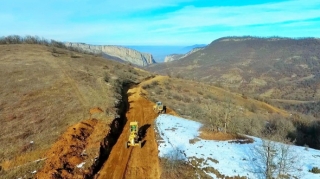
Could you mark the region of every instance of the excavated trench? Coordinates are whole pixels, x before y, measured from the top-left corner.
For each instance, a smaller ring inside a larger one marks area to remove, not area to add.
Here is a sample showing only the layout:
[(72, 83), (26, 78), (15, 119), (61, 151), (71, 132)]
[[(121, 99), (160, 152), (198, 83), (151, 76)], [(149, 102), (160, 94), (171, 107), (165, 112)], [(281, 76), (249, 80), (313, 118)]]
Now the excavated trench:
[[(121, 98), (117, 106), (117, 113), (119, 117), (114, 119), (109, 125), (110, 129), (106, 128), (106, 124), (99, 123), (99, 121), (95, 118), (84, 120), (68, 128), (53, 145), (47, 152), (45, 157), (47, 159), (42, 169), (37, 173), (35, 178), (50, 178), (54, 179), (67, 178), (92, 178), (99, 172), (103, 165), (107, 160), (122, 131), (127, 121), (126, 114), (129, 108), (128, 96), (127, 91), (135, 84), (131, 83), (123, 83), (121, 90)], [(85, 152), (89, 144), (92, 149), (95, 144), (98, 155), (94, 160), (93, 164), (87, 168), (77, 167), (80, 163), (91, 159), (87, 157)], [(97, 135), (108, 135), (99, 143), (99, 141), (92, 143)]]
[[(138, 178), (153, 179), (160, 178), (161, 173), (158, 155), (158, 148), (154, 128), (154, 119), (158, 116), (153, 110), (153, 103), (145, 98), (143, 89), (141, 87), (143, 84), (148, 83), (152, 80), (158, 80), (156, 77), (149, 80), (144, 81), (140, 84), (128, 83), (123, 84), (121, 90), (122, 96), (119, 104), (117, 113), (119, 117), (113, 120), (108, 129), (96, 119), (85, 120), (73, 126), (70, 126), (67, 130), (48, 152), (45, 166), (37, 174), (37, 178), (91, 178), (100, 179)], [(136, 147), (132, 147), (126, 148), (124, 144), (127, 142), (129, 134), (129, 121), (137, 121), (142, 132), (142, 148)], [(82, 168), (77, 166), (84, 161), (90, 159), (82, 155), (89, 144), (91, 148), (92, 141), (99, 152), (98, 156), (94, 160), (93, 164), (88, 167)], [(103, 141), (94, 143), (95, 136), (102, 134), (107, 134)], [(74, 137), (74, 134), (80, 135), (87, 134), (81, 138)], [(174, 111), (167, 109), (167, 113), (175, 115)], [(79, 147), (71, 147), (71, 145)]]
[(126, 114), (129, 108), (128, 95), (127, 93), (130, 88), (137, 84), (131, 83), (125, 83), (122, 85), (122, 89), (121, 94), (122, 98), (117, 107), (118, 108), (118, 112), (119, 117), (114, 119), (110, 125), (110, 130), (108, 134), (101, 143), (100, 148), (99, 156), (97, 157), (96, 161), (91, 168), (92, 173), (91, 171), (90, 173), (85, 175), (85, 178), (88, 179), (94, 178), (94, 177), (101, 169), (103, 165), (106, 161), (108, 158), (113, 147), (116, 143), (119, 137), (122, 132), (125, 125), (127, 121)]
[[(110, 152), (108, 158), (94, 177), (96, 179), (132, 179), (136, 178), (143, 179), (155, 179), (160, 178), (161, 170), (158, 155), (158, 146), (154, 129), (154, 121), (158, 114), (153, 111), (153, 103), (144, 97), (145, 92), (141, 86), (148, 84), (154, 80), (162, 80), (156, 77), (151, 79), (144, 81), (138, 85), (130, 87), (127, 92), (128, 99), (127, 106), (127, 110), (125, 118), (128, 121), (125, 125), (117, 141)], [(130, 136), (129, 123), (134, 121), (138, 122), (140, 136), (142, 139), (142, 147), (131, 147), (127, 148), (125, 145), (128, 140), (129, 134)], [(166, 111), (171, 114), (175, 113), (169, 109)]]

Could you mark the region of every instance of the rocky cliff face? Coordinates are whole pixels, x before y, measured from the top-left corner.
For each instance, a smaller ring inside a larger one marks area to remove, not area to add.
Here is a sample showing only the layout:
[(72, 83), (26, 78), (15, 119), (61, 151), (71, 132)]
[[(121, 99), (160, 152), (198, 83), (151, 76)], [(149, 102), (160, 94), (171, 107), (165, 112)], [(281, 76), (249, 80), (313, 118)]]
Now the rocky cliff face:
[(147, 66), (151, 64), (156, 63), (151, 54), (143, 53), (139, 52), (135, 50), (119, 46), (109, 45), (92, 45), (81, 43), (71, 43), (69, 42), (64, 44), (68, 47), (71, 47), (83, 50), (83, 51), (92, 53), (97, 54), (101, 54), (105, 56), (108, 56), (128, 62), (129, 62), (135, 65), (142, 66)]
[(183, 55), (181, 54), (171, 54), (173, 55), (169, 55), (165, 57), (164, 62), (168, 62), (180, 59)]
[(168, 62), (176, 60), (179, 60), (193, 53), (202, 49), (204, 48), (202, 48), (198, 47), (200, 48), (195, 48), (193, 49), (189, 52), (185, 54), (174, 54), (166, 56), (164, 62)]

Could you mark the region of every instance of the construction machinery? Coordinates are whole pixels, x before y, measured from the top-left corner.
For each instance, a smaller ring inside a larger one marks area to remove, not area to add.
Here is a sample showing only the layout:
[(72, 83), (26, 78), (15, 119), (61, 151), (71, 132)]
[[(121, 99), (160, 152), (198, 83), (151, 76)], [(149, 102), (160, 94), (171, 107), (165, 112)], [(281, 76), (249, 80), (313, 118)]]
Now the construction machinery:
[(159, 114), (161, 113), (165, 113), (166, 111), (166, 107), (162, 104), (163, 103), (159, 101), (157, 102), (156, 103), (153, 108), (153, 110)]
[(125, 147), (128, 148), (130, 146), (139, 146), (141, 149), (142, 145), (141, 147), (141, 141), (139, 135), (139, 133), (138, 122), (134, 121), (136, 122), (130, 122), (130, 133), (128, 141), (125, 143)]

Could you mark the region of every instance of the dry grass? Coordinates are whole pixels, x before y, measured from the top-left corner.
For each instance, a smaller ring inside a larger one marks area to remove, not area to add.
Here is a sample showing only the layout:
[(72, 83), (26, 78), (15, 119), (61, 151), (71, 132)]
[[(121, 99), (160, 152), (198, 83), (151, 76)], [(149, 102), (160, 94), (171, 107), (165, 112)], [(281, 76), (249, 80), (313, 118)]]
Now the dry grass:
[[(126, 74), (133, 80), (139, 81), (146, 77), (148, 73), (134, 69), (133, 67), (90, 55), (80, 54), (63, 49), (55, 48), (39, 45), (18, 45), (0, 45), (0, 82), (2, 86), (0, 89), (0, 119), (2, 124), (0, 126), (0, 166), (2, 166), (5, 178), (11, 178), (19, 176), (11, 172), (17, 172), (22, 175), (26, 172), (25, 168), (32, 166), (29, 171), (38, 170), (43, 162), (35, 164), (31, 162), (43, 158), (43, 155), (66, 129), (70, 126), (90, 117), (89, 109), (98, 107), (105, 111), (109, 111), (109, 115), (113, 116), (116, 114), (115, 105), (117, 98), (115, 94), (113, 84), (105, 82), (104, 78), (106, 74), (110, 75), (112, 79), (120, 78), (120, 75)], [(110, 123), (112, 118), (105, 115), (98, 118), (106, 123)], [(16, 166), (24, 166), (17, 169)], [(101, 139), (106, 136), (100, 136)]]
[(316, 75), (319, 70), (320, 64), (319, 60), (320, 58), (319, 50), (320, 46), (319, 40), (310, 38), (304, 39), (285, 39), (271, 40), (267, 38), (255, 38), (247, 39), (244, 37), (236, 37), (246, 39), (240, 41), (222, 41), (218, 39), (214, 41), (203, 49), (191, 54), (180, 60), (149, 66), (148, 70), (162, 74), (169, 74), (172, 76), (178, 76), (208, 83), (215, 83), (237, 92), (252, 96), (262, 96), (277, 99), (290, 99), (307, 101), (312, 100), (320, 100), (318, 84), (319, 84), (319, 75)]
[(218, 87), (194, 81), (182, 79), (160, 76), (151, 82), (142, 84), (145, 91), (145, 96), (153, 102), (162, 101), (164, 105), (176, 111), (182, 117), (198, 121), (205, 125), (203, 131), (216, 132), (225, 132), (225, 123), (226, 121), (227, 131), (230, 135), (245, 134), (265, 138), (273, 138), (279, 140), (286, 139), (288, 134), (294, 130), (294, 128), (282, 126), (280, 125), (288, 125), (281, 122), (275, 124), (277, 127), (270, 132), (265, 124), (269, 122), (280, 120), (286, 120), (289, 116), (288, 112), (261, 101), (256, 100), (245, 95), (234, 93)]
[(248, 97), (244, 98), (242, 95), (230, 92), (224, 89), (209, 85), (193, 81), (174, 78), (163, 77), (156, 83), (144, 84), (144, 88), (147, 92), (148, 98), (155, 102), (156, 101), (161, 101), (167, 106), (172, 108), (182, 116), (203, 122), (208, 121), (210, 116), (215, 116), (223, 112), (226, 107), (230, 105), (232, 116), (243, 117), (262, 115), (267, 116), (272, 113), (287, 116), (287, 112), (263, 102), (252, 99)]

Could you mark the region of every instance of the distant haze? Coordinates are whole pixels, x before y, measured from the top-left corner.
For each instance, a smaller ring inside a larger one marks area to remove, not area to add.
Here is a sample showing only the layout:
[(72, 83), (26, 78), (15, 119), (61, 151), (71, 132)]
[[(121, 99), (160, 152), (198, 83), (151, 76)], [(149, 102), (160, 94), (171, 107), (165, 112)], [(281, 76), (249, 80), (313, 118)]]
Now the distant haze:
[(194, 44), (196, 45), (186, 46), (146, 46), (124, 46), (135, 50), (136, 50), (140, 52), (143, 52), (152, 54), (156, 62), (160, 63), (164, 62), (164, 58), (168, 55), (173, 54), (184, 54), (188, 52), (194, 48), (207, 46), (205, 45), (207, 44)]

